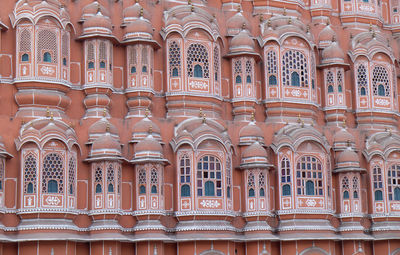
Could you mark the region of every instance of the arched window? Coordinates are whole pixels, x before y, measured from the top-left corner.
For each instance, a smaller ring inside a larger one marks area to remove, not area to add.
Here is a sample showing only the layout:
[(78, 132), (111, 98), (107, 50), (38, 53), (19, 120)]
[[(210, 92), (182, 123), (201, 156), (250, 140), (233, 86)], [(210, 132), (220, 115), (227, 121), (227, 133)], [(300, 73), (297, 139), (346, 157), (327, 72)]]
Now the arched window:
[(215, 196), (215, 193), (214, 182), (210, 181), (206, 181), (205, 184), (205, 196)]
[(285, 196), (290, 196), (291, 194), (291, 189), (289, 184), (286, 184), (282, 186), (282, 195)]
[(277, 79), (275, 75), (270, 75), (269, 78), (268, 84), (271, 86), (273, 86), (277, 85)]
[(400, 200), (400, 199), (396, 199), (396, 189), (399, 189), (400, 187), (400, 165), (394, 164), (396, 165), (392, 165), (388, 171), (388, 192), (389, 200)]
[(94, 61), (93, 63), (92, 61), (88, 63), (88, 69), (94, 69)]
[(115, 175), (114, 166), (113, 164), (109, 164), (107, 168), (107, 181), (108, 191), (109, 193), (113, 193), (114, 191), (115, 179)]
[(354, 176), (353, 179), (353, 197), (354, 199), (358, 199), (359, 185), (359, 181), (358, 177)]
[(246, 79), (246, 83), (251, 83), (252, 81), (251, 80), (251, 76), (249, 75), (247, 75)]
[(100, 68), (105, 69), (106, 67), (106, 65), (104, 61), (101, 61), (100, 64)]
[(133, 66), (131, 68), (131, 72), (130, 70), (131, 74), (137, 73), (136, 72), (136, 68), (137, 67)]
[(394, 190), (394, 200), (399, 201), (400, 199), (400, 188), (398, 187), (397, 186)]
[(343, 199), (349, 199), (349, 193), (347, 190), (343, 192)]
[(43, 55), (43, 62), (50, 63), (52, 62), (52, 58), (50, 53), (49, 52), (45, 52)]
[[(373, 182), (373, 187), (375, 191), (375, 201), (379, 201), (383, 200), (383, 195), (382, 191), (383, 187), (383, 182), (382, 171), (380, 167), (378, 166), (374, 166), (373, 171), (373, 176), (372, 174)], [(392, 196), (389, 196), (389, 200), (390, 198)]]
[(146, 175), (146, 170), (142, 168), (142, 169), (139, 170), (138, 177), (139, 181), (138, 179), (139, 189), (139, 194), (146, 194), (146, 182), (147, 184)]
[(242, 79), (240, 75), (237, 75), (235, 80), (236, 82), (236, 84), (241, 84), (242, 83)]
[(150, 175), (151, 179), (150, 182), (152, 186), (151, 187), (151, 192), (152, 194), (156, 194), (158, 193), (157, 189), (158, 183), (158, 171), (156, 169), (152, 169), (151, 172), (151, 177)]
[(143, 185), (142, 184), (139, 188), (139, 194), (146, 194), (146, 187)]
[(37, 171), (37, 163), (36, 158), (33, 154), (29, 154), (25, 159), (24, 164), (24, 192), (29, 194), (36, 193), (37, 174), (36, 169)]
[(172, 77), (178, 77), (179, 76), (178, 71), (178, 70), (175, 66), (172, 71)]
[(209, 71), (209, 54), (207, 49), (204, 45), (197, 43), (193, 43), (188, 47), (187, 54), (187, 67), (188, 77), (205, 78), (210, 78)]
[(309, 87), (308, 61), (305, 56), (302, 52), (294, 50), (289, 50), (284, 53), (282, 59), (282, 81), (284, 86), (294, 86)]
[(21, 56), (21, 61), (24, 62), (28, 62), (29, 60), (29, 55), (26, 53)]
[(109, 193), (113, 193), (114, 191), (114, 185), (110, 183), (109, 185), (108, 183), (108, 191)]
[(151, 189), (151, 193), (153, 194), (157, 194), (157, 186), (156, 185), (152, 185)]
[(385, 89), (383, 85), (381, 83), (378, 87), (378, 95), (381, 96), (385, 96)]
[(374, 95), (385, 96), (390, 96), (390, 88), (389, 75), (387, 69), (383, 66), (375, 66), (373, 70), (373, 75), (372, 80)]
[(143, 73), (147, 73), (147, 66), (142, 66), (142, 71)]
[(375, 201), (383, 201), (383, 195), (381, 190), (376, 190), (375, 193)]
[(97, 184), (96, 187), (96, 193), (102, 193), (102, 189), (101, 184)]
[(253, 188), (250, 188), (248, 194), (249, 192), (248, 196), (251, 197), (255, 197), (255, 192)]
[(328, 87), (328, 93), (333, 93), (334, 91), (333, 87), (334, 86), (330, 85)]
[(306, 195), (315, 195), (314, 184), (314, 182), (310, 180), (306, 182)]
[(359, 92), (359, 94), (363, 96), (367, 94), (368, 79), (367, 74), (366, 68), (362, 63), (360, 66), (359, 64), (357, 71), (357, 75), (356, 79), (357, 85)]
[(96, 193), (102, 193), (103, 174), (103, 171), (101, 167), (99, 166), (98, 166), (95, 171), (94, 182), (96, 186), (95, 187)]
[(66, 66), (67, 66), (67, 60), (64, 56), (63, 61), (63, 65)]
[(63, 160), (61, 155), (57, 153), (50, 153), (45, 156), (43, 161), (42, 176), (42, 193), (64, 193), (64, 167)]
[(299, 74), (296, 72), (292, 72), (291, 75), (291, 86), (300, 86), (300, 81)]
[(264, 197), (265, 196), (265, 192), (264, 188), (260, 188), (260, 197)]
[(176, 77), (180, 76), (181, 64), (181, 50), (177, 42), (176, 41), (172, 41), (169, 45), (169, 70), (170, 76), (175, 77)]
[(203, 72), (202, 67), (198, 64), (194, 66), (194, 77), (199, 78), (203, 78)]
[(341, 93), (342, 91), (342, 86), (340, 85), (338, 85), (338, 92)]
[(181, 186), (181, 197), (190, 197), (190, 186), (186, 184), (185, 184)]
[(334, 91), (334, 76), (332, 72), (330, 71), (328, 71), (326, 75), (326, 80), (328, 87), (328, 93), (333, 93)]
[(206, 196), (215, 196), (222, 197), (222, 166), (219, 159), (214, 156), (204, 156), (198, 161), (197, 166), (197, 196), (203, 196), (203, 194)]
[(299, 159), (297, 165), (297, 169), (296, 174), (298, 186), (297, 184), (297, 195), (314, 195), (323, 196), (323, 176), (322, 165), (319, 159), (313, 156), (304, 156)]
[(342, 181), (342, 185), (343, 199), (349, 199), (349, 195), (350, 185), (349, 180), (347, 176), (343, 177)]

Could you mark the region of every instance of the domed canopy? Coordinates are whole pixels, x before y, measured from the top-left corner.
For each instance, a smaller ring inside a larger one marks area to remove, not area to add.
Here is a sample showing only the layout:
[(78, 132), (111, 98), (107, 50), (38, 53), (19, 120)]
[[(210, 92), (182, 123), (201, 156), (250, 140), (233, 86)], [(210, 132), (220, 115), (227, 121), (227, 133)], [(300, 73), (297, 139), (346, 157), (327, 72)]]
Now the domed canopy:
[(259, 142), (254, 142), (253, 144), (249, 146), (243, 151), (242, 156), (241, 163), (240, 167), (243, 169), (254, 168), (268, 168), (273, 166), (268, 162), (268, 158), (266, 150), (265, 150)]
[(256, 141), (257, 141), (262, 144), (264, 144), (264, 139), (262, 130), (254, 123), (256, 122), (250, 122), (250, 123), (242, 128), (239, 133), (239, 145), (250, 145)]
[(230, 47), (229, 49), (231, 54), (234, 53), (240, 53), (245, 52), (254, 54), (255, 48), (255, 44), (253, 40), (245, 29), (242, 29), (241, 32), (233, 37), (230, 43)]
[(137, 19), (141, 17), (144, 17), (145, 19), (149, 19), (150, 17), (149, 13), (145, 10), (143, 8), (137, 1), (136, 3), (132, 5), (125, 9), (124, 8), (123, 15), (124, 23), (125, 23), (136, 20)]
[(115, 139), (119, 142), (119, 138), (118, 129), (111, 123), (105, 118), (101, 118), (101, 119), (97, 121), (90, 126), (88, 130), (89, 136), (89, 143), (91, 143), (98, 138), (108, 133)]
[(153, 33), (153, 28), (150, 22), (142, 17), (139, 18), (134, 21), (130, 22), (129, 22), (125, 30), (124, 41), (130, 40), (133, 39), (152, 39)]
[(343, 51), (335, 40), (331, 44), (322, 51), (322, 63), (323, 65), (330, 64), (344, 64), (344, 59), (345, 55)]
[(111, 19), (108, 17), (102, 14), (101, 10), (99, 7), (97, 14), (88, 18), (88, 19), (84, 21), (83, 26), (83, 35), (95, 34), (102, 35), (100, 34), (107, 35), (111, 35), (112, 33), (112, 28)]
[(332, 39), (336, 37), (336, 33), (334, 31), (331, 27), (332, 26), (328, 25), (323, 29), (322, 30), (319, 35), (319, 42), (321, 47), (321, 42), (323, 45), (324, 41), (325, 43), (328, 42), (328, 43), (332, 41)]
[(348, 129), (342, 128), (334, 134), (333, 141), (334, 139), (333, 146), (335, 150), (340, 149), (344, 149), (348, 147), (354, 147), (355, 143), (355, 139), (353, 135), (346, 130)]
[(344, 150), (340, 152), (338, 156), (336, 158), (335, 172), (360, 171), (364, 171), (365, 169), (360, 168), (360, 160), (358, 154), (351, 148), (349, 147)]
[(104, 15), (109, 17), (110, 15), (109, 11), (97, 1), (93, 1), (93, 2), (84, 7), (83, 10), (81, 18), (82, 21), (86, 20), (88, 18), (97, 14), (100, 8), (101, 13)]
[(137, 142), (146, 138), (151, 132), (152, 138), (153, 136), (156, 140), (161, 141), (161, 132), (159, 127), (151, 120), (147, 117), (145, 117), (134, 125), (132, 131), (132, 142)]
[(107, 133), (99, 137), (93, 142), (89, 158), (88, 157), (87, 161), (103, 160), (105, 159), (110, 160), (122, 159), (121, 154), (121, 144), (107, 132)]
[(249, 21), (245, 18), (241, 12), (237, 12), (237, 13), (228, 19), (226, 23), (227, 24), (228, 34), (231, 35), (235, 35), (239, 33), (243, 26), (244, 24), (246, 28), (247, 27), (250, 27), (250, 25)]
[(135, 163), (156, 162), (160, 163), (164, 163), (168, 162), (163, 156), (163, 149), (161, 145), (152, 135), (148, 135), (145, 139), (142, 140), (138, 143), (137, 144), (134, 149), (134, 155), (133, 159), (129, 162)]

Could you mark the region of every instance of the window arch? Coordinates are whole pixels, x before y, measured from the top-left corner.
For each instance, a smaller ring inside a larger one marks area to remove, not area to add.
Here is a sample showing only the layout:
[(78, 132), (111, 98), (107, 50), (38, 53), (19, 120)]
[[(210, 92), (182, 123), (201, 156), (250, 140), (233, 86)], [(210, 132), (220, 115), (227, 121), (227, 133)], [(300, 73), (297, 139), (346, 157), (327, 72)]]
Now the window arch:
[(43, 57), (43, 62), (50, 63), (52, 62), (52, 58), (50, 53), (48, 52), (44, 52)]
[(252, 78), (251, 78), (253, 71), (252, 72), (253, 68), (252, 62), (251, 60), (247, 60), (245, 64), (246, 78), (246, 83), (250, 83), (252, 82)]
[(274, 86), (277, 85), (277, 79), (275, 75), (270, 75), (269, 78), (268, 83), (270, 86)]
[[(187, 67), (188, 77), (209, 78), (209, 56), (207, 48), (203, 45), (199, 43), (193, 43), (188, 47), (187, 54)], [(195, 74), (196, 70), (197, 68), (197, 73)]]
[(334, 91), (334, 89), (332, 85), (329, 85), (328, 88), (328, 93), (333, 93)]
[(42, 193), (58, 193), (62, 194), (64, 191), (64, 172), (63, 174), (64, 167), (63, 162), (63, 158), (59, 153), (50, 153), (45, 156), (43, 160), (42, 177)]
[[(400, 197), (396, 197), (396, 189), (398, 190), (397, 192), (400, 192), (400, 165), (396, 164), (394, 165), (392, 165), (388, 171), (388, 190), (389, 200), (400, 200)], [(400, 196), (400, 193), (397, 194)]]
[(297, 178), (297, 195), (314, 195), (323, 196), (323, 174), (322, 165), (319, 159), (313, 156), (304, 156), (299, 159), (297, 166), (297, 170), (296, 174)]
[(237, 75), (235, 79), (236, 84), (241, 84), (242, 83), (242, 79), (240, 75)]
[(99, 46), (99, 64), (100, 68), (106, 68), (107, 56), (107, 51), (106, 42), (104, 41), (100, 41)]
[[(190, 159), (188, 155), (184, 154), (180, 159), (180, 164), (179, 169), (180, 167), (180, 182), (182, 186), (181, 189), (181, 196), (183, 196), (183, 191), (187, 192), (188, 196), (190, 196), (190, 186), (189, 186), (191, 183), (191, 164)], [(185, 188), (182, 187), (185, 186)], [(186, 187), (187, 185), (187, 189)]]
[(353, 178), (353, 197), (354, 199), (358, 199), (359, 197), (359, 178), (355, 176)]
[(157, 187), (159, 183), (158, 173), (157, 169), (154, 169), (154, 167), (151, 171), (150, 175), (151, 179), (150, 182), (152, 186), (151, 187), (151, 192), (152, 194), (156, 194), (158, 193), (158, 189)]
[(350, 189), (350, 185), (348, 177), (344, 176), (346, 177), (343, 177), (342, 182), (342, 187), (343, 199), (348, 199), (350, 198), (349, 193)]
[(291, 194), (291, 189), (289, 184), (286, 184), (282, 186), (282, 195), (285, 196), (290, 196)]
[[(214, 156), (208, 155), (203, 157), (198, 161), (197, 170), (197, 196), (213, 196), (222, 197), (222, 166), (219, 159)], [(215, 195), (209, 195), (213, 193)]]
[(180, 73), (181, 67), (181, 50), (177, 42), (176, 41), (172, 41), (169, 45), (169, 70), (170, 76), (175, 77), (179, 77), (181, 72)]
[(248, 172), (247, 190), (248, 188), (248, 197), (255, 197), (255, 190), (254, 192), (255, 186), (255, 177), (253, 173), (254, 172), (250, 172), (249, 174)]
[(358, 66), (357, 71), (357, 85), (359, 93), (362, 96), (367, 95), (367, 89), (368, 83), (367, 72), (366, 67), (362, 64)]
[(115, 173), (113, 164), (109, 164), (107, 170), (107, 192), (109, 193), (113, 193), (114, 191), (115, 177)]
[(289, 50), (284, 52), (282, 60), (282, 81), (285, 86), (295, 86), (308, 87), (309, 80), (308, 73), (308, 60), (302, 52), (294, 50)]
[(390, 84), (389, 79), (388, 72), (386, 68), (382, 66), (375, 66), (373, 70), (373, 79), (372, 77), (373, 91), (374, 95), (383, 96), (390, 96)]
[(375, 201), (382, 201), (383, 199), (383, 191), (382, 193), (383, 186), (383, 182), (382, 171), (380, 167), (376, 165), (373, 169), (373, 177), (372, 175), (373, 181), (373, 187), (375, 191), (374, 193), (375, 195)]
[(259, 187), (259, 191), (260, 197), (263, 197), (265, 194), (265, 189), (264, 191), (265, 183), (265, 177), (264, 173), (260, 172), (258, 177)]
[(181, 197), (190, 197), (190, 186), (187, 184), (185, 184), (181, 186)]
[(328, 71), (326, 76), (326, 80), (328, 87), (328, 93), (333, 93), (334, 91), (334, 76), (332, 72), (330, 71)]
[(95, 192), (98, 193), (102, 193), (103, 174), (102, 168), (99, 166), (97, 167), (96, 167), (94, 179), (95, 183)]
[(146, 170), (142, 168), (142, 169), (139, 170), (139, 175), (138, 173), (139, 178), (137, 179), (139, 179), (138, 184), (139, 182), (139, 194), (146, 194)]
[(21, 57), (21, 61), (24, 62), (29, 62), (29, 55), (26, 53), (24, 53)]
[(266, 67), (266, 71), (268, 79), (268, 85), (273, 85), (271, 86), (277, 85), (277, 73), (278, 75), (277, 66), (277, 55), (275, 51), (274, 50), (270, 50), (267, 54)]
[(136, 73), (137, 69), (136, 71), (137, 61), (137, 55), (136, 46), (131, 46), (129, 47), (130, 51), (129, 58), (130, 69), (130, 73), (132, 74)]
[(31, 194), (36, 193), (37, 173), (37, 163), (36, 158), (33, 154), (29, 154), (25, 157), (24, 164), (24, 193)]

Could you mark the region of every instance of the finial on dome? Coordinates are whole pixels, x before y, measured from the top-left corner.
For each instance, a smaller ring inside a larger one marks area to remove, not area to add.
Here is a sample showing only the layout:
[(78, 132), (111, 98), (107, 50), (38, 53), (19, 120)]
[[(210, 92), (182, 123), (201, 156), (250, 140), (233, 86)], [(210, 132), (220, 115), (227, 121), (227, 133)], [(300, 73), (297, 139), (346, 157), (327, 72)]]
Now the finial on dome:
[(350, 140), (345, 141), (347, 142), (347, 147), (350, 148), (351, 148), (351, 144)]
[(194, 7), (195, 6), (191, 5), (191, 12), (194, 12)]
[(262, 20), (264, 20), (262, 15), (259, 15), (259, 21), (262, 22), (264, 21)]
[(388, 135), (392, 136), (392, 132), (391, 128), (386, 128), (386, 131), (390, 134)]
[(109, 133), (110, 131), (110, 125), (111, 124), (107, 123), (106, 128), (106, 132)]
[(284, 7), (283, 15), (286, 16), (287, 12), (286, 11), (286, 7)]
[(244, 22), (242, 25), (242, 30), (245, 30), (246, 26), (246, 24)]
[(135, 3), (139, 3), (139, 0), (135, 0)]
[(255, 121), (255, 116), (253, 111), (251, 114), (250, 120), (253, 122)]
[(149, 116), (150, 112), (150, 111), (147, 107), (145, 110), (145, 117), (147, 118)]
[(206, 115), (204, 112), (202, 122), (204, 125), (206, 122)]
[(144, 7), (141, 7), (140, 12), (140, 17), (143, 17), (143, 11), (144, 13), (143, 8)]
[(373, 29), (372, 24), (371, 22), (369, 25), (369, 30), (371, 33)]
[(332, 42), (336, 42), (336, 36), (334, 34), (332, 37)]
[(342, 123), (342, 127), (345, 128), (346, 128), (346, 119), (344, 119)]
[(240, 4), (237, 8), (237, 12), (241, 12), (241, 7)]
[(326, 22), (326, 26), (329, 26), (330, 25), (330, 21), (329, 18)]
[(309, 33), (310, 31), (310, 26), (308, 24), (306, 27), (306, 33)]
[(46, 112), (46, 117), (49, 118), (50, 116), (50, 112), (49, 107), (47, 107)]
[(22, 119), (21, 124), (22, 126), (26, 124), (24, 123), (26, 123), (24, 119)]
[(293, 23), (292, 22), (291, 16), (290, 18), (289, 16), (288, 23), (289, 24)]
[(103, 117), (106, 117), (107, 115), (107, 110), (104, 106), (103, 111)]
[(374, 30), (372, 33), (372, 38), (375, 38), (376, 36), (376, 34)]
[(153, 130), (153, 126), (151, 124), (149, 127), (148, 133), (151, 134), (152, 134)]
[(53, 121), (54, 119), (53, 112), (51, 112), (50, 115), (50, 120)]
[(199, 110), (199, 117), (202, 118), (203, 116), (203, 112), (201, 107)]
[(301, 114), (298, 114), (297, 124), (298, 122), (300, 124), (302, 122), (301, 118)]
[(97, 7), (97, 11), (96, 15), (101, 14), (102, 14), (101, 11), (101, 7), (98, 3)]
[(267, 26), (270, 27), (271, 27), (271, 20), (269, 18), (267, 21)]

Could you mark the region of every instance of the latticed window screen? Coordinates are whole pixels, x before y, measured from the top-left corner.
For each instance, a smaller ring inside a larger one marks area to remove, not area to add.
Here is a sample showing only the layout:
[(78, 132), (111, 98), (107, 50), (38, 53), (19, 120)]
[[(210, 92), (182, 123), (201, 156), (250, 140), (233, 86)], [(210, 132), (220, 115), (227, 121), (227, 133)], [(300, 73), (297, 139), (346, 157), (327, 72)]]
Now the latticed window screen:
[(19, 51), (22, 52), (26, 52), (30, 53), (31, 51), (31, 33), (29, 30), (25, 29), (23, 30), (22, 30), (20, 34), (19, 45)]
[(353, 190), (353, 198), (355, 199), (359, 198), (359, 178), (355, 176), (354, 176), (352, 180)]
[(281, 161), (281, 183), (283, 184), (282, 187), (282, 194), (283, 196), (287, 196), (291, 195), (291, 177), (290, 162), (288, 158), (286, 157), (284, 157)]
[(337, 70), (337, 79), (338, 91), (339, 93), (343, 92), (343, 73), (340, 69), (338, 72)]
[(50, 53), (51, 57), (51, 62), (53, 63), (57, 63), (58, 59), (58, 53), (57, 36), (55, 32), (51, 30), (45, 29), (41, 30), (40, 29), (38, 33), (37, 44), (37, 61), (40, 62), (44, 61), (43, 56), (45, 52), (46, 52)]
[(258, 178), (259, 189), (259, 193), (260, 197), (266, 196), (265, 195), (265, 188), (266, 182), (264, 173), (260, 172)]
[(120, 164), (118, 167), (118, 176), (117, 191), (119, 195), (121, 193), (122, 177), (122, 170)]
[[(307, 60), (305, 56), (302, 52), (293, 50), (289, 50), (284, 52), (282, 60), (282, 81), (285, 86), (293, 86), (308, 87), (309, 83), (308, 72), (308, 65)], [(297, 79), (296, 82), (293, 81), (293, 77), (298, 77), (298, 84), (297, 86)]]
[(112, 193), (114, 192), (115, 180), (115, 175), (114, 168), (113, 164), (109, 164), (107, 168), (107, 191), (108, 193)]
[(344, 176), (346, 177), (343, 177), (342, 182), (342, 193), (343, 199), (349, 199), (350, 197), (350, 185), (348, 177)]
[(267, 53), (267, 58), (266, 65), (267, 75), (268, 85), (277, 85), (277, 76), (278, 72), (277, 67), (277, 59), (276, 52), (272, 50)]
[(252, 62), (251, 60), (247, 60), (245, 64), (245, 71), (246, 79), (246, 83), (251, 83), (252, 81), (252, 73), (253, 73), (252, 71), (253, 67)]
[(400, 200), (400, 165), (392, 165), (389, 170), (388, 173), (388, 190), (389, 200)]
[(248, 197), (255, 197), (255, 177), (253, 172), (250, 172), (248, 175), (247, 185), (248, 187)]
[(373, 90), (374, 95), (383, 96), (390, 96), (390, 84), (389, 80), (388, 73), (385, 67), (381, 66), (375, 66), (373, 70), (373, 76), (372, 80)]
[(74, 157), (70, 157), (69, 163), (68, 176), (68, 188), (69, 192), (67, 192), (71, 195), (75, 194), (75, 181), (76, 165), (76, 161)]
[(219, 49), (216, 45), (216, 47), (214, 47), (214, 77), (215, 81), (218, 81), (219, 79), (220, 60), (219, 59)]
[(222, 167), (219, 159), (213, 156), (204, 156), (198, 161), (197, 170), (197, 196), (215, 196), (222, 197)]
[(183, 183), (189, 183), (190, 185), (191, 179), (191, 174), (190, 176), (191, 169), (190, 158), (186, 155), (184, 155), (180, 160), (180, 182)]
[(58, 193), (62, 194), (64, 191), (64, 186), (63, 159), (61, 155), (57, 153), (50, 153), (45, 156), (43, 161), (42, 178), (42, 193)]
[(176, 41), (172, 41), (169, 45), (169, 73), (171, 77), (179, 77), (181, 74), (181, 49)]
[(235, 83), (239, 84), (242, 83), (242, 76), (241, 78), (242, 72), (242, 60), (240, 59), (235, 59), (234, 62), (234, 71)]
[(201, 44), (197, 43), (196, 43), (189, 45), (187, 52), (187, 68), (188, 76), (191, 77), (196, 77), (195, 74), (195, 66), (199, 65), (201, 67), (202, 71), (202, 77), (205, 78), (209, 78), (209, 58), (207, 48)]
[(68, 57), (69, 55), (69, 37), (67, 33), (64, 33), (62, 37), (62, 53), (63, 57)]
[(128, 48), (130, 49), (129, 60), (130, 73), (136, 73), (137, 69), (137, 53), (136, 48), (135, 46)]
[(328, 70), (326, 78), (328, 93), (330, 93), (334, 92), (334, 76), (332, 72)]
[(3, 191), (4, 190), (4, 186), (3, 188), (4, 184), (4, 160), (0, 160), (0, 191)]
[(103, 171), (101, 166), (100, 165), (96, 167), (94, 179), (95, 189), (95, 193), (102, 193), (103, 188)]
[(94, 46), (92, 42), (91, 41), (88, 45), (87, 52), (88, 50), (87, 55), (87, 60), (90, 61), (94, 61), (95, 59), (95, 57)]
[(357, 69), (357, 75), (356, 80), (357, 78), (357, 83), (358, 91), (359, 95), (367, 95), (368, 91), (368, 87), (367, 72), (366, 68), (362, 63)]
[(102, 61), (106, 61), (107, 59), (107, 52), (106, 43), (103, 41), (101, 41), (99, 45), (99, 60)]
[(36, 193), (37, 173), (37, 163), (36, 158), (34, 155), (30, 154), (25, 157), (24, 166), (24, 193), (28, 194), (31, 193)]
[(157, 169), (152, 169), (150, 175), (151, 191), (152, 194), (157, 194), (158, 192), (158, 181), (159, 183), (158, 173)]
[(142, 169), (139, 170), (138, 178), (139, 180), (139, 193), (142, 194), (146, 194), (146, 170), (142, 168)]
[(383, 182), (382, 171), (380, 167), (378, 166), (374, 166), (373, 171), (373, 176), (372, 174), (373, 182), (373, 186), (374, 190), (375, 198), (376, 201), (380, 201), (383, 200)]
[(227, 197), (230, 198), (231, 196), (231, 160), (229, 156), (226, 161), (226, 179), (227, 193)]
[(297, 170), (296, 174), (297, 180), (297, 195), (316, 195), (323, 196), (323, 176), (322, 165), (320, 161), (316, 157), (312, 156), (302, 156), (297, 163)]

